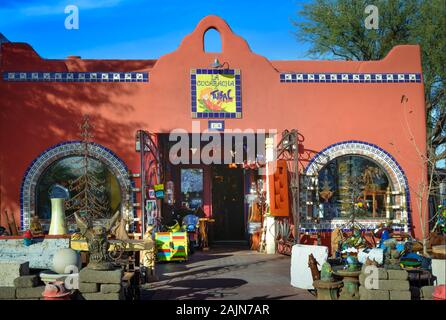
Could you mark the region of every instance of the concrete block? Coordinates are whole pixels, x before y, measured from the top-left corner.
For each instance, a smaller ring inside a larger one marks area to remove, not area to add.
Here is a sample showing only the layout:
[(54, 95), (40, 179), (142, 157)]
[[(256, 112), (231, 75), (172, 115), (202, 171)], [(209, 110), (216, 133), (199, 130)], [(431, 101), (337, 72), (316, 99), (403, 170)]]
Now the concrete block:
[(361, 270), (363, 274), (368, 275), (374, 274), (372, 273), (375, 271), (369, 271), (372, 270), (379, 270), (377, 271), (378, 279), (381, 280), (387, 280), (388, 278), (388, 270), (384, 269), (385, 268), (370, 269), (366, 270), (369, 272), (367, 274), (365, 273), (367, 266), (363, 265)]
[(408, 272), (405, 270), (387, 270), (389, 280), (408, 280), (409, 276)]
[(38, 286), (39, 282), (39, 279), (37, 275), (24, 275), (26, 276), (21, 276), (14, 279), (14, 286), (18, 288), (30, 288)]
[(362, 286), (359, 287), (360, 300), (389, 300), (390, 296), (389, 291), (385, 290), (369, 290)]
[(291, 263), (291, 267), (290, 271), (291, 275), (291, 285), (298, 288), (305, 289), (314, 289), (313, 285), (313, 281), (310, 268), (308, 266), (308, 258), (310, 254), (314, 254), (313, 255), (319, 264), (318, 268), (320, 269), (324, 262), (327, 261), (328, 255), (328, 247), (323, 246), (307, 245), (297, 244), (292, 246)]
[(123, 270), (119, 268), (114, 270), (106, 271), (95, 270), (87, 268), (83, 268), (79, 273), (79, 278), (80, 282), (96, 283), (105, 284), (120, 284), (122, 279), (123, 274)]
[(80, 282), (79, 285), (79, 291), (82, 293), (94, 293), (99, 292), (99, 284), (95, 283)]
[(42, 294), (45, 288), (45, 286), (36, 286), (38, 287), (28, 288), (16, 288), (16, 295), (17, 299), (24, 299), (41, 298), (43, 297)]
[(431, 264), (432, 262), (432, 273), (437, 279), (437, 285), (442, 285), (446, 284), (446, 260), (444, 259), (432, 259)]
[(0, 300), (12, 300), (16, 298), (16, 288), (14, 287), (0, 287)]
[(390, 300), (411, 300), (411, 292), (409, 291), (390, 291)]
[(85, 293), (81, 295), (80, 299), (83, 300), (124, 300), (124, 296), (123, 292), (115, 293), (110, 293), (104, 294), (99, 292), (97, 293)]
[(111, 293), (119, 293), (121, 289), (121, 285), (119, 284), (101, 284), (100, 287), (100, 292), (104, 294)]
[(433, 300), (432, 293), (433, 295), (434, 289), (436, 287), (432, 286), (425, 286), (421, 288), (421, 299), (424, 300)]
[(408, 291), (410, 288), (409, 281), (405, 280), (379, 280), (378, 282), (378, 286), (379, 290), (385, 290), (392, 291), (390, 290), (399, 291)]
[(14, 287), (14, 279), (21, 276), (29, 274), (29, 262), (21, 260), (5, 260), (1, 259), (0, 262), (0, 286), (9, 286)]

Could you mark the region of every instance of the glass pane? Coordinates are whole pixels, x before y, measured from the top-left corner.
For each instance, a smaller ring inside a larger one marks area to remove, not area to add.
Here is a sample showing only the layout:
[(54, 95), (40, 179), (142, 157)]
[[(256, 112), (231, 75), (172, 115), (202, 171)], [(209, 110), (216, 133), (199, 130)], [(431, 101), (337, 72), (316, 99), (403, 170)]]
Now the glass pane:
[(182, 205), (194, 209), (198, 207), (198, 206), (202, 206), (203, 200), (203, 169), (181, 169), (181, 191)]
[(348, 155), (336, 158), (330, 161), (319, 173), (319, 198), (323, 212), (325, 218), (350, 217), (353, 212), (359, 217), (368, 217), (377, 218), (386, 216), (387, 194), (389, 186), (389, 180), (384, 170), (377, 164), (371, 160), (361, 156)]

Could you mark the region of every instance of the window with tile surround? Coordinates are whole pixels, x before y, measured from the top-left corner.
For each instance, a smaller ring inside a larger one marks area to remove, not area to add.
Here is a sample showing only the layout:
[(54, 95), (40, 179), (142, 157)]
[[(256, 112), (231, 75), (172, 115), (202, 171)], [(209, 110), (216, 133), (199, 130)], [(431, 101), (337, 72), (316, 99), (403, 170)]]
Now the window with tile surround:
[(371, 159), (363, 156), (355, 155), (346, 155), (335, 158), (330, 161), (319, 171), (318, 178), (318, 187), (321, 218), (329, 219), (334, 218), (348, 218), (354, 209), (358, 217), (377, 218), (386, 218), (386, 207), (390, 205), (388, 196), (391, 191), (390, 188), (389, 178), (384, 170), (375, 162)]
[[(68, 187), (69, 182), (79, 177), (82, 174), (83, 156), (69, 156), (56, 161), (45, 170), (39, 179), (36, 188), (36, 212), (40, 219), (44, 220), (50, 220), (51, 216), (51, 204), (49, 196), (49, 190), (55, 183)], [(94, 158), (90, 157), (88, 163), (88, 169), (89, 173), (99, 180), (104, 181), (103, 186), (103, 190), (99, 190), (98, 196), (103, 197), (107, 200), (108, 206), (106, 215), (110, 215), (120, 208), (121, 202), (121, 190), (117, 178), (104, 163)], [(71, 213), (68, 209), (65, 213), (68, 217)], [(76, 192), (72, 192), (71, 196), (75, 196)]]

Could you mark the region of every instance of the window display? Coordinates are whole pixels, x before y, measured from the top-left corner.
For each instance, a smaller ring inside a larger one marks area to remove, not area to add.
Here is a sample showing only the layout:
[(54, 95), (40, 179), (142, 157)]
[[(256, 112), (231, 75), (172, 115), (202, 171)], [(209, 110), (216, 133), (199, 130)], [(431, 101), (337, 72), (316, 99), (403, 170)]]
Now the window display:
[[(80, 177), (83, 173), (83, 156), (72, 156), (61, 159), (55, 162), (44, 172), (40, 178), (36, 188), (36, 194), (37, 214), (40, 219), (47, 220), (51, 219), (51, 208), (49, 190), (55, 184), (59, 184), (66, 187), (73, 181)], [(121, 202), (121, 193), (118, 181), (115, 176), (103, 162), (93, 158), (89, 158), (88, 165), (88, 172), (100, 181), (104, 181), (103, 187), (95, 191), (95, 196), (106, 199), (107, 209), (107, 216), (111, 216), (120, 206)], [(74, 213), (67, 209), (65, 215), (70, 216)], [(72, 199), (77, 194), (76, 191), (70, 195)]]
[(355, 209), (356, 217), (364, 217), (379, 218), (386, 217), (386, 196), (390, 191), (389, 179), (383, 169), (372, 160), (365, 157), (354, 155), (346, 155), (331, 160), (319, 173), (318, 179), (319, 183), (319, 190), (320, 212), (325, 219), (336, 218), (342, 218), (349, 217)]
[(181, 169), (181, 189), (182, 205), (183, 205), (191, 209), (195, 209), (203, 204), (203, 169), (190, 169)]

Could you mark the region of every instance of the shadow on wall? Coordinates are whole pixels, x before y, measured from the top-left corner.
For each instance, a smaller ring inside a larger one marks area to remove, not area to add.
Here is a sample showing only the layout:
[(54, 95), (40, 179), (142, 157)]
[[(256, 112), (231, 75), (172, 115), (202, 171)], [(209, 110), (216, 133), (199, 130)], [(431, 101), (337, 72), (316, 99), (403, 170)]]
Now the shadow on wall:
[(0, 82), (0, 156), (0, 208), (2, 213), (5, 209), (14, 212), (17, 226), (19, 225), (20, 197), (20, 189), (24, 173), (33, 160), (37, 157), (46, 149), (56, 144), (70, 140), (81, 140), (79, 125), (84, 114), (89, 114), (93, 126), (94, 141), (112, 150), (125, 162), (130, 169), (136, 168), (139, 159), (134, 151), (134, 139), (136, 130), (144, 127), (142, 122), (131, 121), (130, 117), (135, 111), (133, 104), (122, 100), (129, 101), (129, 96), (134, 94), (141, 84), (90, 83), (89, 84), (57, 83), (10, 83)]

